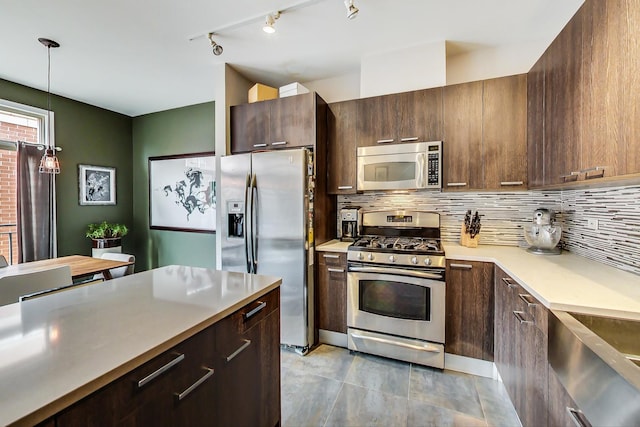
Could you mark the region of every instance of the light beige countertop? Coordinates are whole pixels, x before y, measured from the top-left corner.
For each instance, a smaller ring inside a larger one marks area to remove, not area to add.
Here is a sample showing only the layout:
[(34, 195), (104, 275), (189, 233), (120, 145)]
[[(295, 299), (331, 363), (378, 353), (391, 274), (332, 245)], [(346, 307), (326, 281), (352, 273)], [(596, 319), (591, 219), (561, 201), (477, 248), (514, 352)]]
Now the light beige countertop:
[(230, 314), (255, 299), (278, 287), (282, 283), (280, 278), (180, 266), (169, 266), (121, 278), (0, 307), (0, 426), (16, 422), (21, 425), (32, 425), (41, 421)]
[(339, 252), (347, 252), (347, 248), (354, 242), (343, 242), (337, 239), (329, 241), (315, 247), (316, 251)]
[(559, 255), (538, 255), (532, 254), (521, 248), (497, 246), (485, 246), (481, 245), (476, 248), (467, 248), (455, 243), (443, 242), (446, 258), (464, 261), (481, 261), (494, 262), (548, 308), (597, 315), (605, 315), (640, 320), (640, 276), (576, 255), (566, 252)]

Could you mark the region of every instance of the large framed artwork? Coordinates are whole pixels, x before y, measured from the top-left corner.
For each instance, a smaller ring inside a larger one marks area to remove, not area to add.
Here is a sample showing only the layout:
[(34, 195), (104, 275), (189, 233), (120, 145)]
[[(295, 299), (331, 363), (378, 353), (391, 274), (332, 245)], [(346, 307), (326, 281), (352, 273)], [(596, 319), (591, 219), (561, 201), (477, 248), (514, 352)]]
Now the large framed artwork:
[(116, 169), (112, 167), (85, 165), (79, 164), (79, 205), (116, 205)]
[(216, 212), (215, 152), (211, 152), (180, 155), (149, 157), (148, 163), (149, 179), (149, 202), (150, 228), (155, 229), (215, 233)]

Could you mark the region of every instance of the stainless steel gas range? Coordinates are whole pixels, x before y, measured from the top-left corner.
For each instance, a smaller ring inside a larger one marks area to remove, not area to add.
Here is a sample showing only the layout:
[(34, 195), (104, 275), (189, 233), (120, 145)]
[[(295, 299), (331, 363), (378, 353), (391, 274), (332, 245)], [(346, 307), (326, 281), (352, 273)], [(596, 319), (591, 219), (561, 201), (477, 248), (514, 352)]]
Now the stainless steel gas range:
[(432, 212), (403, 210), (363, 212), (362, 221), (362, 237), (348, 248), (347, 303), (348, 349), (440, 368), (444, 368), (445, 310), (445, 256), (440, 243), (440, 215)]

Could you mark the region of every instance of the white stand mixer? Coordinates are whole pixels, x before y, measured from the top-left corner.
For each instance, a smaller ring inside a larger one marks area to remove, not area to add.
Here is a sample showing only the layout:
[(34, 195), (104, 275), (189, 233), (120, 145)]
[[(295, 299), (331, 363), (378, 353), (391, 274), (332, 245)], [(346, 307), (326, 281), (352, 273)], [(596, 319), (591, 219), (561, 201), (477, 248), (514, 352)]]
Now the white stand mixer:
[(540, 208), (534, 211), (533, 222), (528, 228), (525, 228), (524, 233), (527, 243), (532, 246), (526, 250), (532, 253), (536, 254), (553, 255), (561, 254), (561, 249), (557, 246), (560, 240), (562, 232), (561, 226), (555, 224), (555, 214), (552, 209)]

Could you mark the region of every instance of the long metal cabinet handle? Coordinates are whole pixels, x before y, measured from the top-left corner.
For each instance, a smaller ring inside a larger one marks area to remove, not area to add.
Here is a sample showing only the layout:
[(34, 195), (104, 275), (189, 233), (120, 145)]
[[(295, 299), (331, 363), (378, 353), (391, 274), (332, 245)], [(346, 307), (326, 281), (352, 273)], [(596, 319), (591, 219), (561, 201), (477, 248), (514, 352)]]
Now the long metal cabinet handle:
[(472, 269), (473, 267), (472, 265), (466, 264), (461, 264), (451, 263), (450, 266), (451, 268), (464, 269)]
[(285, 145), (287, 144), (287, 141), (279, 141), (271, 143), (272, 146), (276, 146)]
[(499, 183), (502, 186), (518, 186), (523, 185), (523, 181), (504, 181)]
[(338, 259), (339, 257), (339, 255), (331, 254), (323, 254), (324, 259), (325, 258)]
[(265, 308), (266, 308), (267, 304), (266, 302), (258, 301), (257, 302), (259, 305), (255, 308), (244, 314), (244, 320), (246, 321), (261, 311)]
[(267, 147), (267, 144), (265, 143), (260, 143), (256, 144), (252, 144), (254, 145), (252, 146), (256, 148)]
[(528, 307), (533, 307), (538, 305), (536, 302), (532, 301), (533, 297), (531, 295), (527, 294), (519, 294), (519, 298), (526, 303)]
[(327, 271), (331, 272), (340, 273), (344, 273), (344, 269), (328, 268)]
[(348, 185), (346, 186), (338, 186), (338, 190), (349, 190), (353, 189), (353, 186), (352, 185)]
[(251, 273), (252, 269), (253, 261), (251, 257), (252, 252), (251, 247), (251, 243), (250, 236), (252, 231), (250, 215), (252, 211), (250, 204), (250, 191), (251, 177), (248, 173), (246, 178), (244, 208), (245, 206), (244, 214), (245, 228), (244, 232), (245, 250), (245, 256), (247, 268), (247, 273)]
[(226, 357), (226, 362), (230, 362), (232, 360), (248, 347), (251, 345), (251, 340), (243, 339), (244, 342), (241, 347), (240, 347), (231, 354), (230, 355)]
[(178, 401), (180, 401), (187, 397), (188, 395), (203, 383), (210, 377), (214, 374), (214, 369), (204, 366), (203, 365), (202, 369), (208, 372), (203, 376), (181, 393), (174, 393), (175, 399)]
[(416, 141), (420, 138), (416, 137), (403, 137), (405, 138), (400, 138), (401, 143), (402, 142)]
[(514, 280), (508, 277), (503, 277), (501, 280), (510, 288), (516, 288), (518, 285), (512, 282)]
[(513, 313), (518, 320), (520, 324), (533, 324), (534, 322), (529, 320), (525, 320), (523, 316), (524, 312), (518, 311), (513, 311)]
[(161, 367), (155, 371), (137, 382), (137, 387), (141, 388), (156, 378), (161, 375), (172, 367), (184, 360), (185, 356), (184, 354), (174, 353), (177, 357), (176, 357), (166, 364)]
[(467, 186), (467, 183), (465, 182), (456, 182), (452, 183), (447, 183), (446, 185), (449, 187), (462, 187)]
[(390, 143), (394, 142), (394, 139), (380, 139), (382, 140), (377, 140), (378, 145), (379, 144)]
[(251, 273), (257, 273), (257, 254), (258, 250), (257, 235), (257, 189), (256, 176), (257, 175), (253, 174), (250, 187), (251, 187), (251, 220), (252, 224), (251, 229), (251, 236), (252, 242), (251, 246), (252, 252), (252, 269)]
[(411, 349), (435, 353), (440, 353), (441, 351), (436, 347), (430, 346), (426, 344), (422, 345), (417, 345), (400, 342), (395, 341), (379, 337), (374, 337), (351, 333), (351, 337), (367, 340), (378, 342)]
[(571, 419), (575, 425), (577, 427), (591, 427), (591, 423), (586, 419), (583, 412), (574, 408), (566, 407), (566, 409)]

